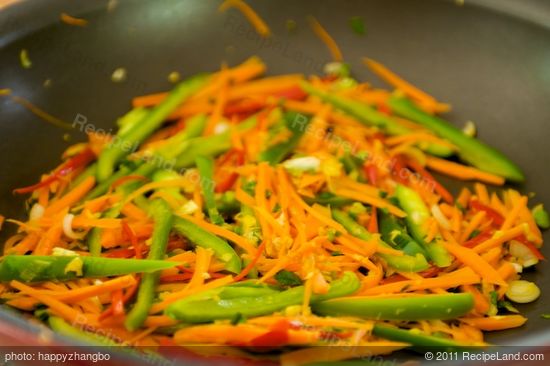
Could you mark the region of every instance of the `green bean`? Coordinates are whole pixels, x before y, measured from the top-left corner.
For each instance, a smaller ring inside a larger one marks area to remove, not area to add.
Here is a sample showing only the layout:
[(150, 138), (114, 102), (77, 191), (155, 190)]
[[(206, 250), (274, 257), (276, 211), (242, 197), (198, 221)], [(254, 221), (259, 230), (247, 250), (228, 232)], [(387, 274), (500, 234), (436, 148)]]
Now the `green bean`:
[(408, 214), (405, 219), (409, 230), (418, 243), (422, 245), (427, 252), (431, 260), (439, 267), (448, 267), (452, 262), (452, 257), (440, 242), (435, 241), (428, 244), (425, 239), (427, 235), (426, 230), (426, 222), (431, 215), (427, 207), (418, 193), (411, 189), (402, 185), (398, 185), (395, 191), (396, 196), (402, 209)]
[[(287, 290), (271, 294), (261, 294), (249, 296), (224, 299), (213, 298), (205, 299), (183, 299), (172, 304), (165, 310), (165, 314), (175, 319), (190, 323), (201, 323), (224, 319), (232, 319), (239, 315), (247, 317), (260, 316), (270, 314), (284, 309), (289, 306), (301, 304), (305, 291), (304, 286), (299, 286)], [(358, 290), (360, 286), (359, 280), (355, 274), (351, 272), (345, 272), (341, 278), (332, 282), (329, 291), (325, 294), (319, 295), (314, 293), (311, 298), (311, 303), (327, 300), (333, 298), (352, 294)]]
[(453, 319), (460, 317), (468, 313), (474, 306), (473, 297), (470, 293), (461, 293), (459, 294), (429, 295), (394, 297), (352, 297), (335, 299), (317, 303), (313, 306), (312, 310), (319, 315), (328, 316), (355, 316), (363, 318), (379, 320), (403, 320), (412, 321), (438, 319), (440, 320)]
[(241, 260), (233, 248), (224, 240), (189, 221), (180, 217), (175, 217), (173, 225), (174, 230), (187, 238), (196, 245), (213, 251), (216, 258), (225, 263), (225, 269), (230, 272), (237, 274), (241, 271)]
[[(173, 219), (171, 210), (168, 204), (162, 199), (156, 199), (151, 203), (150, 210), (155, 225), (152, 236), (152, 241), (148, 256), (148, 260), (158, 260), (164, 258), (166, 250), (168, 239), (172, 225)], [(138, 292), (136, 301), (125, 319), (125, 327), (131, 331), (138, 329), (142, 325), (146, 318), (155, 296), (155, 290), (159, 280), (160, 272), (143, 274)]]
[(212, 158), (203, 156), (199, 156), (194, 159), (200, 175), (200, 184), (204, 199), (207, 212), (210, 219), (213, 224), (218, 225), (224, 224), (224, 221), (217, 208), (214, 193), (215, 184), (214, 179), (214, 162)]
[(205, 76), (196, 76), (181, 83), (157, 106), (141, 118), (137, 122), (132, 124), (131, 129), (120, 135), (116, 136), (115, 140), (104, 149), (98, 159), (97, 177), (100, 182), (104, 181), (112, 175), (115, 166), (118, 161), (130, 153), (159, 127), (175, 108), (192, 95), (204, 85), (207, 79)]
[(174, 267), (178, 263), (160, 260), (148, 260), (126, 259), (109, 258), (73, 255), (67, 256), (47, 256), (9, 255), (4, 257), (0, 263), (0, 282), (6, 282), (16, 280), (28, 283), (48, 281), (66, 281), (81, 278), (90, 278), (123, 275), (134, 273), (147, 273)]
[(482, 170), (505, 177), (509, 180), (517, 182), (523, 182), (525, 178), (523, 173), (519, 167), (500, 152), (478, 140), (465, 134), (459, 129), (448, 122), (438, 117), (426, 113), (419, 109), (408, 99), (395, 96), (389, 98), (389, 104), (394, 112), (404, 117), (414, 121), (424, 126), (433, 131), (441, 137), (445, 138), (459, 148), (458, 154), (461, 159)]
[[(430, 267), (423, 255), (419, 253), (414, 256), (408, 255), (403, 255), (401, 256), (378, 253), (377, 256), (378, 256), (388, 263), (388, 265), (400, 271), (411, 272), (420, 272)], [(332, 215), (335, 220), (344, 226), (345, 229), (352, 235), (366, 241), (372, 240), (375, 237), (363, 227), (353, 220), (349, 215), (342, 211), (338, 210), (332, 210)], [(386, 247), (391, 248), (388, 244), (378, 238), (379, 244)]]
[[(315, 87), (309, 83), (303, 82), (301, 87), (310, 94), (314, 95), (331, 104), (337, 108), (352, 116), (362, 123), (369, 126), (376, 126), (384, 130), (391, 135), (400, 135), (409, 134), (413, 131), (398, 122), (392, 117), (379, 112), (367, 104), (349, 99), (333, 94), (328, 93)], [(420, 148), (433, 155), (446, 157), (453, 154), (453, 150), (444, 145), (433, 143), (427, 144), (419, 144)]]

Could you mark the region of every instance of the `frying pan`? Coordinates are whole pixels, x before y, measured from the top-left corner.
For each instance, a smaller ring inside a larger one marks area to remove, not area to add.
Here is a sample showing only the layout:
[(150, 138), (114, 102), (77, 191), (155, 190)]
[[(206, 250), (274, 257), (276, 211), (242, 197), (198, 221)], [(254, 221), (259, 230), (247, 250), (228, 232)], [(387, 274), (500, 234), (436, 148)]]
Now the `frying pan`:
[[(271, 27), (275, 35), (269, 40), (261, 39), (237, 11), (217, 12), (217, 2), (194, 0), (121, 0), (109, 11), (107, 1), (61, 0), (4, 2), (0, 11), (0, 88), (8, 88), (54, 115), (71, 123), (78, 113), (98, 128), (112, 128), (114, 119), (129, 109), (129, 101), (133, 96), (170, 89), (167, 74), (176, 70), (184, 76), (217, 69), (222, 61), (233, 65), (256, 53), (267, 62), (270, 74), (297, 72), (318, 75), (329, 58), (328, 52), (306, 27), (304, 19), (309, 13), (318, 18), (338, 42), (356, 77), (376, 84), (376, 80), (360, 63), (361, 57), (370, 56), (383, 62), (406, 78), (454, 107), (447, 118), (459, 125), (470, 119), (476, 122), (481, 139), (506, 153), (526, 171), (527, 183), (519, 188), (524, 192), (536, 192), (535, 201), (550, 204), (550, 142), (550, 6), (547, 1), (493, 0), (466, 1), (462, 7), (455, 1), (359, 0), (249, 1)], [(11, 189), (31, 184), (43, 173), (56, 165), (61, 153), (68, 145), (86, 139), (80, 129), (63, 130), (43, 122), (24, 108), (3, 97), (0, 104), (0, 212), (7, 217), (22, 218), (24, 198), (12, 196)], [(550, 345), (550, 320), (541, 319), (540, 314), (550, 311), (550, 271), (544, 261), (525, 277), (537, 282), (542, 290), (541, 299), (518, 308), (531, 319), (522, 328), (487, 335), (488, 342), (512, 345)], [(89, 19), (88, 27), (73, 27), (59, 22), (59, 15), (62, 11)], [(347, 23), (352, 16), (364, 17), (367, 33), (362, 36), (351, 31)], [(111, 82), (111, 73), (120, 66), (127, 70), (127, 81), (120, 83)], [(19, 62), (19, 51), (26, 48), (33, 64), (31, 69), (23, 69)], [(0, 310), (3, 321), (20, 327), (23, 323), (10, 312)], [(297, 30), (290, 35), (284, 26), (288, 18), (298, 22)], [(2, 230), (2, 241), (10, 232), (9, 227)], [(450, 182), (455, 193), (460, 185)], [(550, 257), (548, 245), (542, 252)], [(42, 86), (48, 78), (50, 86)], [(36, 328), (25, 324), (30, 331)]]

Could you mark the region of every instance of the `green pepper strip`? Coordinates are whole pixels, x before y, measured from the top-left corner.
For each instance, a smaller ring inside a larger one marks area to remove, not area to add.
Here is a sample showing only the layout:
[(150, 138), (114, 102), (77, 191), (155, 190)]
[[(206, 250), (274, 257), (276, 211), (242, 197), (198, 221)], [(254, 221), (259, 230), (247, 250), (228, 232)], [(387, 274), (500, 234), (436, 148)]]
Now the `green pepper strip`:
[[(253, 209), (250, 207), (242, 204), (240, 213), (237, 217), (237, 220), (240, 225), (240, 228), (242, 232), (242, 236), (252, 243), (257, 246), (261, 239), (261, 228)], [(256, 266), (249, 271), (247, 278), (258, 278), (258, 272)], [(245, 259), (243, 264), (246, 266), (249, 264), (250, 260)]]
[(339, 207), (352, 204), (355, 200), (335, 195), (330, 192), (323, 192), (313, 197), (302, 197), (306, 202), (311, 205), (316, 203), (321, 205), (335, 207)]
[[(171, 210), (168, 204), (163, 199), (155, 199), (150, 206), (150, 212), (154, 220), (154, 228), (152, 236), (152, 241), (148, 256), (148, 260), (158, 260), (164, 258), (166, 250), (168, 239), (172, 226), (173, 218)], [(130, 332), (137, 329), (144, 323), (154, 299), (156, 287), (160, 276), (160, 272), (143, 274), (139, 288), (136, 301), (131, 310), (128, 314), (125, 321), (125, 326)]]
[[(352, 100), (323, 91), (304, 81), (301, 86), (307, 93), (314, 95), (331, 104), (335, 107), (354, 117), (360, 122), (369, 126), (376, 126), (384, 130), (391, 135), (402, 135), (411, 133), (413, 131), (399, 123), (393, 118), (377, 111), (370, 106), (364, 103)], [(420, 148), (433, 155), (445, 157), (453, 154), (453, 150), (447, 146), (430, 142), (429, 144), (419, 144)]]
[[(187, 121), (185, 128), (175, 135), (171, 137), (168, 141), (155, 155), (163, 161), (168, 161), (178, 155), (182, 150), (182, 146), (186, 146), (186, 141), (200, 135), (205, 127), (207, 119), (205, 115), (197, 115)], [(92, 256), (99, 256), (101, 253), (101, 228), (93, 228), (90, 232), (87, 239), (87, 245)], [(140, 165), (134, 171), (130, 173), (122, 166), (119, 172), (123, 170), (126, 174), (120, 175), (120, 177), (129, 174), (140, 176), (149, 177), (157, 170), (157, 166), (151, 162), (145, 162)], [(87, 200), (106, 192), (109, 188), (119, 177), (118, 171), (107, 180), (99, 184), (89, 195), (92, 197), (86, 197)], [(139, 187), (143, 183), (134, 181), (123, 184), (116, 189), (125, 196)], [(102, 216), (106, 218), (115, 218), (119, 216), (121, 207), (117, 205), (106, 211)], [(135, 202), (143, 208), (147, 208), (148, 203), (144, 204), (143, 200), (138, 197)], [(112, 179), (116, 176), (118, 178)]]
[(403, 320), (412, 321), (438, 319), (443, 320), (457, 318), (466, 314), (472, 309), (474, 304), (473, 297), (470, 293), (459, 293), (461, 294), (426, 295), (399, 297), (352, 297), (335, 299), (316, 303), (311, 309), (316, 313), (325, 316), (355, 316), (363, 318), (379, 320)]
[[(377, 255), (387, 262), (392, 267), (400, 271), (411, 272), (420, 272), (430, 267), (423, 255), (419, 253), (414, 256), (407, 255), (399, 256), (378, 253)], [(345, 212), (338, 210), (332, 210), (332, 217), (338, 222), (343, 225), (346, 230), (352, 235), (366, 241), (372, 240), (375, 237), (362, 226), (356, 222)], [(378, 238), (380, 245), (390, 248), (392, 247)]]
[(265, 161), (272, 165), (278, 164), (280, 162), (294, 150), (298, 144), (302, 136), (305, 132), (310, 121), (310, 117), (298, 113), (290, 112), (285, 114), (284, 118), (285, 118), (287, 128), (292, 132), (291, 137), (285, 141), (272, 146), (259, 154), (259, 161)]
[(115, 346), (117, 343), (112, 340), (112, 339), (105, 337), (92, 333), (81, 330), (71, 325), (61, 318), (53, 316), (48, 317), (48, 325), (56, 332), (73, 340), (79, 341), (88, 344), (86, 345), (103, 346)]
[[(231, 148), (231, 136), (229, 130), (218, 135), (204, 136), (194, 138), (188, 141), (184, 149), (176, 159), (175, 169), (187, 168), (194, 165), (197, 156), (206, 156), (215, 157), (228, 150)], [(251, 129), (257, 124), (257, 116), (251, 116), (237, 126), (237, 130), (241, 132)]]
[(102, 152), (98, 159), (97, 177), (99, 182), (106, 181), (112, 174), (115, 166), (118, 161), (129, 154), (163, 123), (173, 110), (204, 85), (207, 79), (205, 76), (196, 76), (181, 83), (175, 87), (165, 100), (145, 115), (136, 123), (132, 125), (132, 128), (121, 135), (117, 135), (115, 141), (106, 147)]
[(198, 156), (195, 160), (200, 176), (200, 184), (204, 198), (206, 209), (211, 222), (216, 225), (220, 225), (224, 224), (224, 220), (217, 209), (214, 191), (215, 186), (214, 177), (214, 160), (210, 157)]
[(420, 351), (424, 349), (434, 349), (434, 347), (442, 351), (450, 351), (468, 348), (472, 348), (472, 345), (462, 344), (453, 340), (428, 335), (416, 330), (407, 330), (379, 324), (375, 324), (372, 332), (375, 336), (389, 340), (408, 343), (412, 345), (415, 349)]
[(407, 215), (405, 219), (408, 228), (414, 238), (418, 243), (422, 245), (427, 252), (431, 260), (439, 267), (448, 267), (452, 262), (452, 257), (442, 244), (436, 241), (431, 243), (426, 243), (425, 239), (426, 235), (425, 231), (426, 221), (431, 215), (427, 207), (418, 193), (411, 189), (402, 185), (398, 185), (395, 191), (395, 194), (399, 202), (400, 207), (405, 211)]
[[(171, 268), (177, 265), (178, 263), (159, 260), (147, 260), (125, 259), (84, 256), (47, 256), (9, 255), (4, 257), (0, 263), (0, 281), (4, 282), (16, 280), (28, 283), (32, 282), (53, 281), (66, 281), (78, 278), (86, 278), (103, 277), (123, 275), (142, 272), (147, 273), (161, 270)], [(73, 260), (82, 261), (82, 275), (77, 275), (76, 271), (67, 271), (67, 267)]]
[(432, 130), (440, 136), (447, 139), (459, 148), (458, 155), (465, 161), (482, 170), (502, 176), (512, 181), (519, 182), (523, 182), (525, 178), (520, 168), (500, 152), (478, 140), (463, 133), (462, 131), (443, 119), (428, 114), (422, 111), (418, 108), (410, 101), (404, 98), (393, 96), (389, 99), (389, 104), (393, 111), (402, 116), (412, 120)]
[(425, 249), (410, 236), (407, 231), (405, 226), (401, 224), (398, 218), (392, 215), (385, 209), (377, 210), (378, 215), (379, 227), (382, 239), (383, 240), (398, 249), (402, 249), (404, 253), (415, 256), (418, 252), (426, 257), (429, 257)]
[(550, 228), (550, 216), (546, 210), (544, 208), (543, 204), (537, 204), (532, 210), (532, 214), (535, 221), (537, 225), (538, 226), (542, 229), (546, 229)]
[(174, 219), (173, 226), (174, 230), (187, 238), (196, 245), (213, 251), (216, 258), (225, 263), (225, 268), (226, 270), (236, 274), (240, 273), (241, 269), (241, 260), (233, 248), (224, 240), (189, 221), (180, 217), (175, 217)]
[(83, 198), (83, 201), (90, 200), (98, 197), (104, 194), (108, 191), (112, 184), (116, 182), (119, 179), (131, 173), (131, 169), (126, 166), (121, 166), (117, 172), (116, 172), (107, 179), (100, 183)]
[[(277, 292), (272, 294), (230, 298), (232, 299), (218, 299), (214, 298), (206, 299), (184, 299), (172, 304), (165, 310), (165, 314), (175, 319), (184, 321), (188, 323), (196, 323), (209, 322), (221, 319), (232, 319), (240, 315), (247, 317), (261, 316), (274, 313), (292, 305), (299, 305), (303, 300), (305, 290), (303, 286), (298, 286), (285, 291)], [(350, 272), (345, 272), (341, 278), (332, 282), (329, 291), (325, 294), (319, 295), (313, 294), (311, 298), (311, 303), (327, 300), (332, 298), (350, 295), (359, 289), (360, 285), (360, 281), (354, 273)]]

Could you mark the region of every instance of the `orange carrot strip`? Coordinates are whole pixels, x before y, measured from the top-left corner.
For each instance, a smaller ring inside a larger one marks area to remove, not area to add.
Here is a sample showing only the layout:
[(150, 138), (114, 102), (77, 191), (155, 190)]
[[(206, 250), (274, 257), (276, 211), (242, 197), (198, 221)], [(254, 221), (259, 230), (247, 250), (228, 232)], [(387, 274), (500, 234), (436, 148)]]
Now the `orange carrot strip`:
[(44, 216), (47, 217), (52, 215), (62, 210), (63, 209), (72, 205), (79, 201), (82, 198), (92, 189), (95, 184), (95, 179), (93, 176), (89, 176), (71, 191), (66, 194), (60, 198), (54, 201), (45, 209)]
[(311, 16), (307, 18), (310, 26), (319, 39), (326, 45), (329, 50), (334, 61), (338, 61), (339, 62), (343, 61), (343, 56), (341, 51), (334, 39), (330, 35), (323, 27), (315, 17)]
[(18, 281), (10, 281), (10, 287), (17, 289), (23, 293), (36, 299), (50, 308), (58, 315), (72, 324), (83, 323), (90, 324), (90, 320), (83, 314), (74, 308), (51, 296), (43, 294), (39, 291)]
[(61, 21), (65, 23), (70, 25), (83, 27), (87, 25), (88, 21), (84, 19), (71, 16), (65, 13), (61, 13), (60, 16)]
[(473, 250), (456, 244), (446, 243), (444, 245), (446, 249), (460, 261), (480, 275), (482, 278), (490, 283), (500, 285), (505, 285), (506, 283), (495, 269)]
[(136, 281), (133, 275), (125, 275), (102, 283), (100, 284), (83, 287), (63, 293), (56, 293), (51, 295), (55, 298), (66, 303), (76, 303), (82, 301), (91, 297), (96, 296), (113, 291), (132, 286), (136, 283)]
[(257, 33), (263, 37), (267, 37), (270, 36), (271, 32), (269, 28), (263, 19), (247, 4), (241, 0), (226, 0), (220, 5), (219, 10), (223, 12), (232, 7), (233, 7), (240, 11), (244, 15), (254, 28)]
[(461, 318), (460, 321), (477, 328), (486, 331), (493, 331), (521, 327), (528, 319), (520, 315), (506, 315), (504, 316), (495, 316), (479, 318)]
[(435, 112), (447, 112), (451, 107), (447, 104), (438, 103), (435, 98), (414, 86), (397, 75), (380, 63), (370, 58), (364, 58), (363, 61), (369, 69), (391, 85), (405, 93), (408, 96), (414, 99), (425, 107), (426, 107)]
[(476, 180), (490, 184), (497, 185), (503, 185), (505, 181), (504, 178), (493, 174), (481, 171), (475, 168), (431, 156), (426, 156), (426, 163), (427, 167), (438, 172), (458, 179), (467, 180)]
[(412, 291), (436, 288), (450, 288), (462, 285), (473, 284), (479, 283), (481, 279), (471, 268), (466, 267), (438, 277), (413, 280), (400, 281), (367, 289), (360, 294), (363, 295), (372, 295), (396, 293), (403, 291)]

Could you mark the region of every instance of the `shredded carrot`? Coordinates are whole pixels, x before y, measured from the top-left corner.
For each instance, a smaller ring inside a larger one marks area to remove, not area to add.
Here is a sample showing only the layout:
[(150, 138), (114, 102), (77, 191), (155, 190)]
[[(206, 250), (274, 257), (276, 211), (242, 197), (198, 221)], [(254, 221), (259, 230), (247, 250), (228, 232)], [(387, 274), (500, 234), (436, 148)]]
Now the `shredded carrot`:
[(371, 70), (384, 80), (410, 97), (425, 107), (429, 108), (430, 111), (437, 112), (447, 112), (451, 107), (447, 104), (442, 104), (438, 102), (431, 96), (404, 80), (380, 63), (368, 58), (364, 58), (363, 61)]
[(92, 322), (86, 316), (72, 307), (59, 300), (58, 300), (51, 296), (43, 294), (37, 290), (18, 281), (11, 281), (10, 286), (22, 292), (23, 293), (36, 299), (47, 306), (59, 316), (72, 324), (89, 324)]
[(71, 191), (67, 193), (61, 198), (57, 200), (52, 201), (50, 205), (46, 209), (44, 213), (45, 216), (49, 216), (54, 214), (65, 208), (70, 206), (74, 204), (80, 200), (87, 193), (92, 189), (95, 184), (95, 179), (93, 176), (89, 176)]
[(83, 27), (87, 25), (88, 21), (84, 19), (71, 16), (66, 13), (61, 13), (60, 16), (61, 21), (65, 23), (70, 25)]
[(312, 29), (319, 39), (326, 45), (329, 50), (334, 61), (338, 61), (339, 62), (343, 61), (343, 56), (341, 51), (336, 42), (319, 22), (317, 19), (312, 16), (308, 16), (308, 21)]
[(221, 11), (225, 11), (230, 8), (233, 7), (239, 10), (247, 19), (252, 25), (258, 34), (264, 37), (267, 37), (271, 35), (271, 31), (267, 25), (257, 13), (247, 4), (241, 0), (224, 0), (224, 2), (220, 5), (219, 10)]

